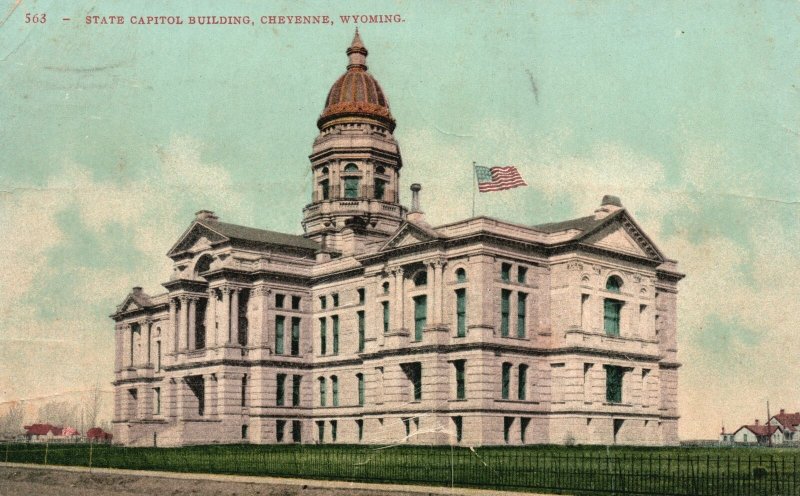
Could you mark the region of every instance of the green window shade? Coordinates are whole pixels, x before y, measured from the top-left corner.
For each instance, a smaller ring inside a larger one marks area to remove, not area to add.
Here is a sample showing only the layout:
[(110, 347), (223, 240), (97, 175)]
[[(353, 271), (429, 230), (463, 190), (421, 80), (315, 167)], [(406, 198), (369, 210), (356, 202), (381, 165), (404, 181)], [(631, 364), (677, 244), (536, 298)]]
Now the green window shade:
[(294, 317), (291, 323), (291, 355), (295, 356), (299, 355), (300, 335), (300, 318)]
[(336, 355), (339, 353), (339, 316), (332, 316), (333, 346), (333, 354)]
[(285, 427), (286, 421), (284, 420), (276, 420), (276, 441), (279, 442), (283, 442), (284, 438)]
[(356, 420), (356, 421), (358, 436), (358, 440), (361, 441), (363, 440), (363, 420), (360, 419)]
[(510, 393), (509, 391), (510, 387), (510, 378), (512, 365), (509, 363), (503, 363), (502, 366), (501, 389), (501, 393), (502, 399), (509, 399)]
[(365, 288), (358, 288), (357, 292), (358, 296), (358, 301), (359, 305), (363, 305), (365, 302)]
[(524, 284), (526, 282), (526, 278), (527, 270), (525, 267), (518, 267), (518, 275), (517, 279), (518, 283)]
[(511, 264), (503, 263), (501, 266), (501, 280), (505, 282), (511, 281), (510, 280), (510, 278)]
[(612, 366), (605, 366), (606, 372), (606, 400), (610, 403), (622, 403), (622, 388), (623, 384), (624, 370), (622, 367)]
[(617, 276), (612, 276), (607, 280), (606, 289), (611, 292), (619, 293), (622, 285), (621, 281)]
[(320, 405), (322, 406), (326, 406), (326, 385), (325, 378), (320, 378), (319, 380), (320, 394)]
[(320, 353), (324, 355), (327, 351), (327, 323), (325, 318), (319, 318), (320, 328)]
[(507, 444), (509, 441), (511, 428), (512, 428), (514, 420), (514, 417), (504, 417), (504, 440)]
[(275, 327), (275, 354), (284, 354), (284, 334), (285, 316), (276, 316)]
[(459, 360), (454, 362), (455, 369), (456, 375), (456, 399), (462, 400), (466, 398), (465, 377), (465, 360)]
[(528, 366), (523, 364), (519, 365), (518, 390), (518, 400), (526, 400), (527, 380), (527, 376)]
[(339, 406), (339, 391), (338, 376), (331, 376), (332, 392), (332, 406)]
[(390, 309), (388, 300), (383, 302), (382, 301), (383, 319), (383, 332), (386, 333), (389, 331), (390, 315)]
[(276, 402), (276, 406), (283, 406), (285, 402), (285, 384), (286, 374), (277, 374), (277, 379)]
[(301, 382), (302, 376), (294, 375), (292, 385), (292, 406), (300, 406), (300, 394)]
[(332, 442), (336, 442), (337, 438), (337, 432), (338, 422), (332, 419), (331, 424), (331, 438)]
[(414, 298), (415, 335), (415, 340), (419, 341), (422, 340), (423, 335), (423, 331), (426, 325), (427, 315), (427, 298), (425, 294)]
[(345, 198), (358, 198), (359, 194), (359, 182), (360, 182), (358, 178), (345, 178), (344, 182), (345, 190)]
[(501, 292), (501, 337), (508, 337), (509, 333), (510, 304), (511, 292), (510, 290), (503, 289)]
[(292, 422), (292, 436), (293, 442), (298, 443), (302, 442), (301, 441), (301, 422), (296, 420)]
[(457, 337), (466, 337), (466, 308), (467, 304), (466, 295), (466, 289), (461, 289), (456, 290), (456, 305), (457, 327)]
[(463, 268), (459, 268), (456, 272), (456, 280), (459, 284), (460, 283), (466, 282), (466, 272)]
[(517, 318), (517, 337), (523, 338), (526, 334), (526, 305), (527, 293), (518, 293)]
[(604, 329), (607, 335), (612, 336), (620, 336), (620, 312), (623, 303), (615, 300), (607, 299), (604, 302)]
[(414, 390), (413, 395), (415, 401), (421, 401), (422, 395), (422, 375), (421, 371), (422, 367), (420, 363), (417, 363), (412, 369), (412, 381)]
[(375, 197), (376, 199), (381, 200), (385, 197), (385, 189), (386, 181), (379, 179), (375, 179), (374, 183)]
[(365, 403), (365, 385), (364, 378), (363, 374), (357, 374), (358, 386), (358, 405), (362, 407)]
[(453, 417), (453, 420), (455, 428), (456, 434), (456, 438), (457, 442), (461, 442), (462, 438), (463, 428), (463, 421), (461, 416), (455, 416), (457, 417)]
[(364, 311), (357, 312), (358, 324), (358, 351), (360, 352), (364, 351), (365, 343), (365, 316)]
[(324, 442), (324, 439), (325, 425), (324, 421), (317, 421), (318, 433), (318, 439), (320, 443)]

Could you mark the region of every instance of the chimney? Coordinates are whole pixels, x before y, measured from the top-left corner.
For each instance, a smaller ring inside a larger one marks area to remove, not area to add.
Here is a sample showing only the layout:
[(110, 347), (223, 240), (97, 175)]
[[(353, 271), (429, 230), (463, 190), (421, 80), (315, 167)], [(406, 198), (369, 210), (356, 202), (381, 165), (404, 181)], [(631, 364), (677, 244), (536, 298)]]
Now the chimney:
[(419, 183), (413, 183), (410, 187), (412, 194), (412, 201), (411, 210), (407, 217), (409, 221), (416, 223), (425, 223), (424, 212), (421, 211), (420, 204), (420, 192), (422, 188)]
[(604, 195), (601, 202), (601, 207), (594, 211), (595, 219), (599, 220), (604, 218), (622, 208), (623, 208), (619, 197), (611, 195)]
[(133, 286), (132, 290), (134, 294), (137, 294), (142, 292), (142, 287), (138, 286), (134, 287)]
[(780, 415), (784, 415), (785, 413), (785, 409), (780, 409)]
[(758, 419), (755, 419), (755, 425), (757, 426), (761, 425), (760, 424)]
[(201, 221), (218, 221), (218, 217), (214, 213), (213, 211), (207, 210), (201, 210), (195, 213), (196, 220)]

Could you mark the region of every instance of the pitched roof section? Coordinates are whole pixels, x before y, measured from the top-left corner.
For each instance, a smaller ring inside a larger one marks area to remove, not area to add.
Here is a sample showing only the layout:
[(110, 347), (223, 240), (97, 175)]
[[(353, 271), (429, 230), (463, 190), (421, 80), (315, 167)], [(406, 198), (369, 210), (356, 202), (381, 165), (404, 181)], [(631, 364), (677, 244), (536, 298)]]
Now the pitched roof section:
[(283, 246), (312, 251), (320, 250), (319, 244), (302, 236), (283, 233), (211, 220), (195, 220), (174, 246), (169, 251), (167, 255), (172, 257), (187, 251), (200, 239), (204, 237), (212, 244), (241, 241), (264, 246)]
[(424, 224), (405, 221), (398, 229), (383, 245), (378, 251), (382, 251), (399, 247), (426, 242), (442, 238), (442, 235), (433, 228)]
[(773, 416), (772, 418), (779, 422), (784, 428), (790, 431), (796, 431), (800, 425), (800, 412), (792, 413), (786, 413), (782, 412), (778, 414)]
[(596, 219), (595, 216), (587, 216), (579, 218), (563, 221), (532, 226), (533, 229), (547, 233), (554, 233), (576, 229), (584, 232), (591, 231), (605, 223), (612, 216), (602, 219)]

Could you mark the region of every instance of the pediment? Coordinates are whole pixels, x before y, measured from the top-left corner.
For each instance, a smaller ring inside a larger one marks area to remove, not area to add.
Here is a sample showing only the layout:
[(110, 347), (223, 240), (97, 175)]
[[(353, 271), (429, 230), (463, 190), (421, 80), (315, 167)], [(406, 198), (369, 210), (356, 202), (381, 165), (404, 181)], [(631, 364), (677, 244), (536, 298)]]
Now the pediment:
[(425, 229), (413, 224), (407, 222), (401, 226), (398, 230), (383, 246), (380, 251), (423, 243), (438, 239), (438, 235), (431, 228)]
[(662, 261), (665, 259), (661, 252), (628, 214), (624, 212), (616, 217), (613, 221), (587, 236), (582, 243), (613, 251), (650, 259)]
[(128, 296), (120, 307), (120, 311), (121, 313), (139, 310), (143, 307), (137, 304), (131, 296)]
[(172, 257), (181, 253), (198, 253), (210, 249), (212, 245), (221, 242), (230, 241), (227, 237), (200, 223), (195, 222), (187, 230), (170, 250), (167, 255)]

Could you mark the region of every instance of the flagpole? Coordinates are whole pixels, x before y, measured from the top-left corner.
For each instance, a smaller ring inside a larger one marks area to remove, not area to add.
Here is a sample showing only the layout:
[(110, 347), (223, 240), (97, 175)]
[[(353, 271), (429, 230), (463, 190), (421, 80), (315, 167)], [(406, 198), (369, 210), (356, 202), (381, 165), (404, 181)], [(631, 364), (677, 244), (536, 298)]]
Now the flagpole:
[(476, 165), (476, 163), (474, 160), (472, 164), (473, 172), (473, 177), (472, 200), (472, 218), (476, 217), (475, 216), (475, 198), (477, 186)]

